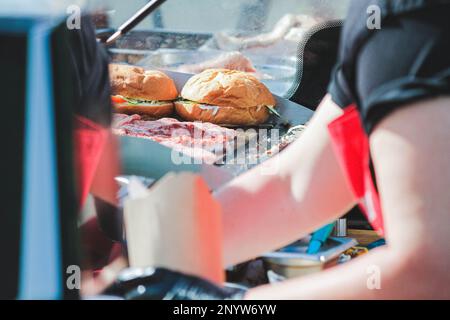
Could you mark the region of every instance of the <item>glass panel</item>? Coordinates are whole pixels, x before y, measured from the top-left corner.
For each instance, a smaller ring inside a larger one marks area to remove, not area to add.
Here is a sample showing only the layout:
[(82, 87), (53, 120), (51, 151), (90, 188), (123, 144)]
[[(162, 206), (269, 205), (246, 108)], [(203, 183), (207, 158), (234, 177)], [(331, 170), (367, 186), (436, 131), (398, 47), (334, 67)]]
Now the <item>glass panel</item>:
[[(129, 34), (118, 41), (111, 51), (114, 55), (114, 60), (136, 64), (150, 68), (160, 68), (189, 73), (196, 73), (210, 67), (222, 67), (253, 72), (276, 94), (285, 95), (294, 82), (297, 64), (297, 50), (300, 42), (305, 39), (311, 29), (326, 21), (338, 19), (342, 19), (345, 15), (349, 0), (231, 0), (225, 1), (203, 0), (168, 0), (158, 10), (148, 17)], [(148, 1), (142, 0), (108, 0), (109, 27), (116, 28)]]

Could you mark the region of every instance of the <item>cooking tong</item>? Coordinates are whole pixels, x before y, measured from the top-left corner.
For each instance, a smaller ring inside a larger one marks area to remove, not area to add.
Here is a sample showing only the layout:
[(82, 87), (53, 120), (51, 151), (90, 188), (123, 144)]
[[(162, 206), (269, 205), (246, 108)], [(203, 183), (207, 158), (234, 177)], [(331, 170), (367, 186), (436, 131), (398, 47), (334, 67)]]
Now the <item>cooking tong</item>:
[(130, 18), (119, 27), (116, 32), (106, 39), (105, 44), (109, 45), (115, 42), (119, 38), (131, 30), (150, 14), (167, 0), (151, 0), (145, 5), (140, 9)]

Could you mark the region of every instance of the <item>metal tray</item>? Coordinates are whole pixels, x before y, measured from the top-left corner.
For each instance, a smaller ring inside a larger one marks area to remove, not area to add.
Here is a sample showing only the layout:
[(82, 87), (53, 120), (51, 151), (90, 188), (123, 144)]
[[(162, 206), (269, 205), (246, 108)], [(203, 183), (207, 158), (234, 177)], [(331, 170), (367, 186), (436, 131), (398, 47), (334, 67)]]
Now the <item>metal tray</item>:
[[(313, 111), (307, 108), (275, 94), (274, 96), (276, 101), (277, 111), (281, 114), (281, 118), (272, 115), (267, 123), (270, 127), (274, 128), (283, 129), (283, 133), (287, 132), (288, 128), (285, 123), (285, 119), (289, 121), (290, 126), (302, 125), (309, 121), (313, 114)], [(173, 79), (178, 89), (180, 92), (184, 85), (189, 79), (193, 74), (182, 73), (168, 70), (162, 70)]]
[[(258, 164), (235, 164), (217, 165), (195, 164), (195, 161), (191, 164), (176, 165), (172, 162), (171, 157), (172, 153), (170, 149), (148, 139), (129, 137), (120, 137), (121, 149), (121, 157), (123, 169), (123, 174), (130, 175), (138, 175), (158, 179), (168, 172), (173, 171), (192, 171), (202, 175), (213, 190), (235, 177), (241, 174), (252, 167)], [(288, 119), (292, 126), (304, 124), (310, 119), (313, 113), (311, 110), (275, 95), (277, 103), (277, 109), (283, 118)], [(188, 74), (164, 70), (169, 76), (173, 78), (179, 91), (192, 75)], [(281, 131), (280, 136), (287, 131), (284, 121), (276, 116), (272, 116), (268, 122), (269, 130), (277, 129)], [(246, 151), (244, 145), (236, 151), (236, 155)]]
[(309, 243), (309, 237), (305, 238), (279, 250), (274, 252), (268, 253), (262, 256), (267, 262), (288, 266), (303, 266), (308, 264), (308, 261), (311, 262), (325, 263), (333, 259), (338, 257), (341, 253), (357, 244), (356, 240), (352, 238), (345, 238), (333, 237), (329, 238), (317, 254), (306, 254)]

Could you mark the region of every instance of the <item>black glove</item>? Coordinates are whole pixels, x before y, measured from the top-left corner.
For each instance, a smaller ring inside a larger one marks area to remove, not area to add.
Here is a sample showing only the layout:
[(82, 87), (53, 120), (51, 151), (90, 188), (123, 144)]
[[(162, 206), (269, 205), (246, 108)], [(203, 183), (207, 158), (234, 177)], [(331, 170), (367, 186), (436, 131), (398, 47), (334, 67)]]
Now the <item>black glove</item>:
[(244, 289), (219, 287), (212, 283), (197, 277), (184, 274), (162, 268), (129, 268), (122, 272), (115, 283), (108, 289), (104, 293), (108, 295), (117, 295), (123, 297), (128, 300), (233, 300), (242, 299), (245, 293)]

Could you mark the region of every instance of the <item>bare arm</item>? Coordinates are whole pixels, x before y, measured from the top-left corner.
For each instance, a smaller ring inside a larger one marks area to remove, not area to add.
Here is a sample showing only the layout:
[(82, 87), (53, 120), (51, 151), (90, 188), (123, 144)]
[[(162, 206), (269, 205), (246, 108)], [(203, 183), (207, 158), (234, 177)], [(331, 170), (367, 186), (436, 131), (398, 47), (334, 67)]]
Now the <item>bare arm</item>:
[[(448, 168), (450, 161), (450, 115), (449, 110), (450, 98), (439, 98), (400, 109), (380, 123), (371, 136), (371, 147), (386, 226), (388, 246), (384, 247), (354, 261), (310, 277), (290, 281), (275, 287), (262, 287), (249, 291), (247, 299), (364, 299), (377, 298), (381, 299), (404, 298), (450, 298), (448, 268), (450, 264), (450, 251), (445, 247), (450, 240), (450, 198), (447, 193), (450, 188), (450, 172)], [(381, 279), (381, 290), (370, 290), (366, 283), (379, 272)]]
[(300, 238), (308, 233), (340, 216), (353, 206), (354, 200), (343, 174), (337, 162), (328, 137), (327, 124), (343, 112), (332, 102), (330, 97), (326, 97), (303, 134), (298, 140), (279, 155), (236, 179), (219, 191), (217, 197), (223, 207), (224, 231), (224, 264), (229, 265), (248, 260), (270, 250), (276, 249)]

